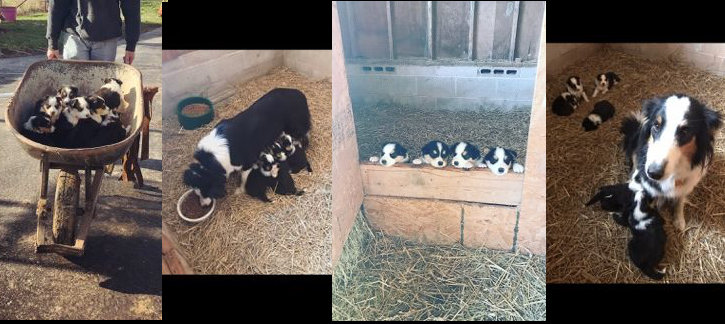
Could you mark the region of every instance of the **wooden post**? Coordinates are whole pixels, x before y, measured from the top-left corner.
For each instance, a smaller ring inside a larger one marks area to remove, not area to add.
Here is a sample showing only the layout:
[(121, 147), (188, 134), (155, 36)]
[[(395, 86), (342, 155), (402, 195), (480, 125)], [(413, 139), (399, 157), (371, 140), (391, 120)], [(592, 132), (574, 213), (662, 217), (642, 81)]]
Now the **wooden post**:
[(427, 13), (427, 31), (426, 36), (427, 34), (426, 54), (428, 59), (433, 60), (434, 58), (433, 41), (434, 43), (433, 36), (433, 1), (427, 1), (427, 7), (426, 5)]
[(386, 1), (386, 13), (387, 17), (388, 37), (389, 53), (389, 57), (392, 61), (395, 57), (394, 48), (393, 36), (392, 15), (392, 5), (391, 1)]
[(517, 29), (519, 14), (519, 9), (520, 1), (515, 1), (514, 4), (514, 10), (512, 16), (512, 30), (511, 34), (509, 59), (510, 61), (514, 61), (516, 38)]
[(475, 21), (476, 1), (470, 1), (470, 13), (469, 20), (468, 53), (468, 60), (473, 60), (474, 56), (473, 54), (474, 48), (474, 41)]

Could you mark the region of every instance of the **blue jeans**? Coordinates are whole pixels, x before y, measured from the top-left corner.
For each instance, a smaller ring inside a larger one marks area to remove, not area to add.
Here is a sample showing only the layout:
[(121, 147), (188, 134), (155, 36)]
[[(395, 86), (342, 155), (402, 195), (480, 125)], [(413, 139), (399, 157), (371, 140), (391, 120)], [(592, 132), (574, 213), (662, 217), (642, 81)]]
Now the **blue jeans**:
[(63, 59), (74, 60), (115, 61), (116, 55), (116, 51), (118, 44), (118, 38), (113, 38), (108, 40), (96, 42), (90, 41), (86, 41), (75, 35), (64, 32), (61, 33), (61, 38), (63, 42)]

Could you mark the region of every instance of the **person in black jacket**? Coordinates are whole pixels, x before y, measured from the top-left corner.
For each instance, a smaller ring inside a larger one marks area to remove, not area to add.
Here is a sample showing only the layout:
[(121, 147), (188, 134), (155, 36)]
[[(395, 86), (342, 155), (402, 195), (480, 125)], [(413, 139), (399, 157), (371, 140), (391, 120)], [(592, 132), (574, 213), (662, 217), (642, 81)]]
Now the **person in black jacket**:
[(140, 32), (140, 0), (49, 0), (46, 38), (48, 42), (47, 59), (60, 59), (59, 49), (61, 44), (63, 48), (63, 59), (115, 61), (118, 38), (122, 36), (122, 24), (121, 13), (123, 14), (125, 26), (126, 52), (123, 59), (124, 63), (131, 64), (134, 58), (135, 45), (138, 41)]

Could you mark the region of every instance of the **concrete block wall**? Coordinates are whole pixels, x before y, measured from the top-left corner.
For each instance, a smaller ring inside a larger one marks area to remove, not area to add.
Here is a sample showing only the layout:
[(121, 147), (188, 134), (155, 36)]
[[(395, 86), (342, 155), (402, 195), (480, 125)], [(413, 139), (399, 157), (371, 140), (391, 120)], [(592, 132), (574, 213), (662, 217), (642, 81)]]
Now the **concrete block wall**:
[[(412, 105), (427, 109), (467, 110), (490, 109), (515, 109), (530, 110), (536, 74), (536, 67), (449, 66), (434, 66), (395, 64), (372, 64), (353, 62), (348, 62), (346, 66), (351, 98), (354, 105), (363, 105), (383, 103), (390, 104)], [(494, 74), (492, 70), (515, 70), (517, 74)], [(490, 69), (491, 73), (481, 73), (481, 69)], [(386, 71), (384, 67), (393, 67), (395, 71)], [(377, 66), (383, 67), (383, 71), (374, 71)], [(372, 71), (364, 71), (363, 67), (372, 67)]]
[(611, 48), (633, 54), (653, 59), (670, 59), (686, 63), (695, 66), (695, 67), (721, 76), (725, 76), (725, 44), (686, 44), (664, 43), (662, 44), (608, 44)]

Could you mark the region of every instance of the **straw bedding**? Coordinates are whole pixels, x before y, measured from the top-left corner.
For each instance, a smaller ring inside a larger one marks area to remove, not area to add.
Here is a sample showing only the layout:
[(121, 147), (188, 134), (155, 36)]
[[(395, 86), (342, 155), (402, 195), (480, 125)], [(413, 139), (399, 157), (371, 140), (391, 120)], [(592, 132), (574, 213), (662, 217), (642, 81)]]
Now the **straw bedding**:
[(379, 156), (382, 144), (391, 141), (398, 142), (409, 150), (411, 160), (420, 157), (420, 149), (431, 140), (439, 140), (449, 145), (461, 141), (466, 141), (478, 146), (482, 150), (487, 147), (498, 146), (516, 151), (518, 155), (517, 161), (523, 165), (525, 161), (529, 125), (530, 109), (522, 109), (510, 111), (501, 110), (457, 111), (427, 109), (423, 107), (376, 105), (378, 106), (359, 105), (354, 107), (354, 112), (359, 149), (360, 159), (366, 162), (372, 155)]
[[(178, 123), (167, 121), (164, 125), (163, 172), (164, 180), (163, 216), (164, 226), (169, 226), (176, 234), (179, 243), (195, 272), (209, 274), (286, 274), (331, 273), (331, 157), (331, 84), (330, 79), (314, 82), (286, 68), (282, 67), (249, 82), (237, 85), (235, 95), (221, 103), (215, 103), (215, 119), (204, 127), (191, 131), (179, 129)], [(233, 194), (237, 184), (231, 177), (227, 184), (227, 196), (217, 201), (216, 209), (211, 218), (195, 225), (184, 222), (176, 214), (177, 199), (188, 189), (182, 182), (183, 173), (189, 163), (193, 161), (192, 155), (198, 141), (212, 129), (220, 119), (232, 117), (249, 106), (257, 99), (275, 87), (295, 88), (301, 90), (307, 98), (312, 120), (311, 143), (307, 153), (314, 172), (310, 173), (303, 171), (293, 176), (297, 187), (306, 191), (302, 196), (283, 196), (272, 193), (268, 194), (273, 203), (264, 203), (245, 194)]]
[(382, 232), (372, 230), (360, 213), (344, 247), (342, 255), (333, 273), (333, 320), (546, 320), (545, 262), (543, 256), (530, 256), (480, 249), (470, 249), (459, 246), (431, 246), (414, 244), (397, 238), (385, 236)]
[[(611, 217), (597, 207), (585, 208), (584, 204), (600, 186), (628, 181), (628, 174), (623, 153), (619, 146), (622, 137), (618, 131), (622, 119), (629, 111), (640, 110), (643, 99), (679, 92), (695, 97), (710, 107), (725, 113), (725, 80), (721, 77), (681, 64), (677, 58), (661, 61), (650, 60), (608, 49), (568, 67), (558, 75), (547, 77), (547, 282), (652, 282), (629, 261), (626, 251), (626, 245), (630, 235), (628, 230), (614, 223)], [(707, 174), (689, 197), (689, 202), (685, 207), (686, 231), (680, 234), (671, 224), (671, 214), (663, 212), (667, 237), (666, 255), (663, 261), (667, 272), (664, 282), (676, 283), (725, 281), (725, 210), (725, 131), (719, 130), (715, 142), (715, 156)], [(581, 76), (591, 101), (580, 106), (571, 116), (562, 117), (551, 114), (551, 103), (564, 89), (565, 79), (571, 75)], [(585, 133), (581, 127), (582, 120), (599, 100), (609, 100), (617, 109), (614, 118), (604, 123), (598, 130)], [(615, 71), (623, 81), (607, 94), (591, 98), (595, 75), (607, 71)]]

